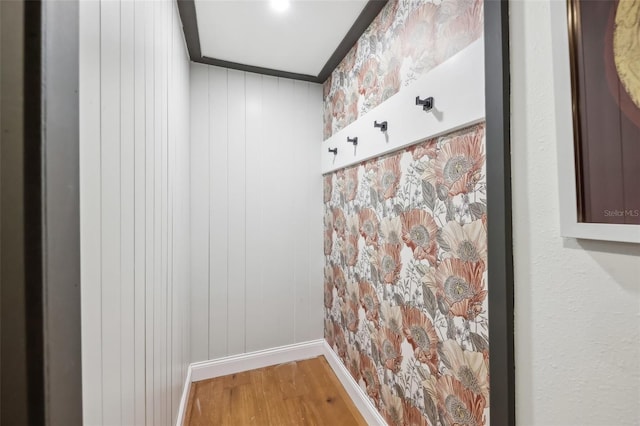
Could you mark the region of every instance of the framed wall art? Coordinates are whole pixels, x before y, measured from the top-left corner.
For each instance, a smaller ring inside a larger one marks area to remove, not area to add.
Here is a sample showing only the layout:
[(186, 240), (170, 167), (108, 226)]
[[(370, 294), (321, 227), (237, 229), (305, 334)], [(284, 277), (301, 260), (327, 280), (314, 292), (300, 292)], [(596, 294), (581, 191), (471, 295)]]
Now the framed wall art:
[(552, 17), (554, 21), (554, 74), (557, 97), (556, 102), (560, 188), (561, 228), (563, 236), (640, 243), (640, 43), (637, 38), (640, 31), (640, 0), (607, 1), (567, 0), (567, 2), (552, 2)]

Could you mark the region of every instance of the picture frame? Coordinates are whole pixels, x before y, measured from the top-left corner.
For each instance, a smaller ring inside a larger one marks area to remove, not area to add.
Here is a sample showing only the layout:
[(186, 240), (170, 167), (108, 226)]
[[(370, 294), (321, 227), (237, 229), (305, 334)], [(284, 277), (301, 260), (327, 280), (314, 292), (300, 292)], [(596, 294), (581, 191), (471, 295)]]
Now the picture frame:
[[(632, 177), (638, 174), (636, 181), (640, 181), (640, 161), (640, 138), (632, 141), (638, 145), (638, 155), (634, 151), (625, 158), (621, 154), (621, 142), (610, 136), (616, 134), (615, 127), (605, 122), (617, 114), (620, 120), (629, 120), (620, 106), (618, 112), (603, 108), (603, 104), (611, 94), (611, 66), (606, 64), (608, 47), (597, 49), (611, 40), (611, 35), (603, 32), (603, 25), (610, 29), (610, 14), (605, 15), (600, 11), (591, 11), (591, 15), (600, 13), (607, 22), (588, 26), (581, 33), (583, 15), (582, 0), (551, 1), (554, 83), (556, 95), (555, 105), (560, 206), (560, 220), (561, 236), (566, 237), (636, 243), (640, 243), (640, 217), (636, 223), (635, 207), (620, 204), (620, 200), (631, 196), (631, 202), (640, 201), (640, 186), (632, 183)], [(585, 89), (591, 90), (589, 98), (592, 103), (602, 103), (589, 109), (584, 91), (587, 84), (597, 84), (586, 80), (585, 74), (601, 76), (606, 73), (609, 80), (600, 78), (600, 85)], [(591, 59), (578, 58), (575, 49), (579, 43), (593, 43), (589, 50), (592, 54)], [(591, 143), (588, 148), (594, 147), (589, 164), (585, 168), (584, 143)], [(614, 7), (619, 2), (588, 2), (603, 7)], [(628, 179), (627, 193), (620, 194), (620, 189)], [(616, 166), (614, 155), (619, 156), (618, 161), (626, 161), (620, 167)], [(628, 163), (632, 171), (626, 174), (621, 172)], [(584, 64), (601, 68), (584, 69)], [(599, 189), (589, 184), (598, 180)], [(584, 31), (602, 31), (592, 35)], [(601, 54), (600, 63), (597, 57)]]

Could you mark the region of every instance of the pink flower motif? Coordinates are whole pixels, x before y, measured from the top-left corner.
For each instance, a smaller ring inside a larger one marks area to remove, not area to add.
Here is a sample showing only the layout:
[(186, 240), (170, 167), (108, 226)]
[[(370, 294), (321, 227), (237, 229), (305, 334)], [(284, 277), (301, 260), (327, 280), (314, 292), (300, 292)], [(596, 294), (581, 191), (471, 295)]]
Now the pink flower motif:
[(383, 102), (398, 92), (400, 88), (400, 71), (399, 66), (395, 66), (387, 71), (382, 84), (382, 90), (380, 98), (380, 102)]
[(403, 241), (412, 249), (415, 259), (420, 260), (427, 259), (430, 264), (435, 266), (437, 262), (437, 247), (436, 240), (438, 231), (438, 227), (431, 215), (425, 211), (420, 209), (414, 209), (403, 213), (401, 216), (403, 232)]
[(377, 215), (373, 209), (369, 208), (365, 208), (358, 213), (359, 217), (360, 227), (359, 231), (363, 238), (365, 238), (365, 243), (372, 245), (377, 246), (379, 221)]
[(401, 366), (403, 355), (402, 357), (401, 347), (402, 337), (388, 328), (384, 328), (377, 331), (375, 335), (375, 341), (380, 357), (380, 359), (385, 368), (395, 373), (399, 372)]
[(421, 56), (424, 51), (429, 51), (435, 39), (436, 18), (437, 16), (438, 6), (428, 2), (424, 2), (410, 14), (406, 20), (400, 37), (402, 45), (402, 56), (409, 57)]
[(345, 106), (346, 96), (342, 89), (338, 89), (334, 94), (331, 100), (332, 108), (332, 116), (337, 120), (341, 120), (344, 118), (346, 105)]
[(339, 324), (335, 323), (333, 325), (334, 329), (335, 345), (336, 343), (337, 352), (339, 356), (344, 362), (346, 357), (347, 345), (343, 329)]
[(338, 296), (342, 298), (346, 292), (346, 280), (343, 272), (340, 266), (333, 266), (333, 283), (337, 291)]
[(356, 63), (358, 52), (359, 47), (359, 43), (356, 43), (347, 54), (344, 58), (339, 66), (339, 71), (341, 71), (348, 75), (354, 68)]
[(384, 198), (387, 199), (395, 197), (401, 176), (400, 162), (401, 156), (400, 154), (396, 154), (379, 162), (379, 167), (377, 173), (377, 188)]
[(330, 227), (329, 229), (325, 230), (324, 237), (324, 254), (328, 256), (329, 254), (330, 256), (332, 251), (333, 245), (333, 231)]
[(346, 201), (353, 201), (357, 195), (358, 183), (358, 167), (353, 167), (344, 171), (344, 182), (343, 189)]
[(399, 277), (400, 271), (402, 266), (400, 258), (400, 245), (392, 244), (382, 244), (378, 251), (378, 272), (383, 283), (395, 285)]
[(324, 176), (323, 183), (323, 199), (324, 203), (328, 203), (331, 199), (332, 193), (332, 176), (333, 175), (329, 174)]
[(402, 306), (403, 328), (403, 333), (414, 350), (414, 354), (417, 360), (422, 363), (427, 364), (432, 374), (438, 374), (438, 366), (439, 362), (438, 353), (438, 336), (431, 320), (417, 308), (413, 308)]
[(398, 8), (399, 4), (399, 0), (390, 0), (381, 11), (374, 21), (376, 24), (376, 34), (385, 34), (388, 32), (395, 21)]
[(332, 84), (332, 79), (333, 75), (331, 74), (323, 84), (323, 101), (325, 101), (326, 102), (331, 92)]
[(365, 311), (365, 316), (369, 321), (373, 322), (374, 326), (378, 326), (379, 313), (379, 309), (380, 303), (378, 298), (376, 292), (371, 283), (364, 281), (359, 282), (360, 303)]
[(369, 58), (363, 65), (359, 72), (358, 77), (358, 90), (360, 94), (366, 97), (370, 96), (378, 90), (377, 86), (378, 80), (378, 61), (374, 58)]
[(329, 280), (325, 279), (324, 284), (324, 306), (328, 309), (330, 309), (333, 305), (333, 283)]
[(440, 151), (435, 161), (436, 176), (439, 183), (445, 186), (448, 190), (450, 196), (454, 196), (462, 193), (467, 193), (473, 190), (480, 179), (480, 173), (484, 164), (485, 158), (483, 150), (484, 125), (480, 125), (472, 132), (465, 133), (454, 137), (445, 144)]
[(443, 375), (437, 378), (436, 385), (438, 411), (442, 413), (446, 424), (457, 425), (485, 425), (484, 411), (486, 406), (486, 402), (483, 396), (475, 394), (454, 377), (449, 375)]
[(465, 262), (459, 259), (451, 258), (447, 258), (437, 267), (436, 274), (437, 293), (444, 301), (453, 315), (464, 318), (468, 320), (473, 320), (476, 316), (482, 312), (482, 305), (487, 293), (483, 277), (485, 269), (484, 262)]
[(346, 262), (347, 266), (353, 266), (357, 263), (358, 255), (358, 238), (356, 235), (350, 234), (347, 238), (344, 244), (343, 248), (343, 252)]
[(346, 219), (343, 212), (341, 208), (333, 208), (332, 210), (334, 221), (334, 228), (339, 237), (344, 237), (345, 232), (346, 228)]
[(405, 399), (402, 402), (404, 423), (407, 425), (416, 426), (430, 426), (429, 423), (420, 410)]
[(360, 358), (361, 374), (363, 379), (365, 383), (366, 389), (368, 395), (372, 400), (378, 404), (380, 400), (380, 381), (374, 361), (368, 356), (366, 354), (360, 353)]
[(435, 158), (437, 155), (437, 137), (426, 141), (422, 143), (411, 146), (413, 147), (407, 148), (408, 152), (411, 152), (414, 160), (418, 160), (427, 155), (430, 158)]
[(353, 300), (347, 300), (342, 306), (342, 315), (346, 329), (355, 334), (358, 330), (359, 321), (358, 310), (358, 306)]

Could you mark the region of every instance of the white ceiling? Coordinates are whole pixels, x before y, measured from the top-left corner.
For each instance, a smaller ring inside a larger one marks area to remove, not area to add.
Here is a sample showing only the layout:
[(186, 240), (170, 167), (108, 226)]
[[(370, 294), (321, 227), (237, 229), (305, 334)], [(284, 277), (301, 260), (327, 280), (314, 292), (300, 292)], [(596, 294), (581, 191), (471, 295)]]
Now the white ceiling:
[(277, 12), (272, 8), (267, 0), (194, 0), (195, 5), (201, 52), (202, 56), (231, 62), (289, 72), (314, 76), (318, 75), (366, 5), (367, 0), (292, 0), (289, 8), (283, 12)]

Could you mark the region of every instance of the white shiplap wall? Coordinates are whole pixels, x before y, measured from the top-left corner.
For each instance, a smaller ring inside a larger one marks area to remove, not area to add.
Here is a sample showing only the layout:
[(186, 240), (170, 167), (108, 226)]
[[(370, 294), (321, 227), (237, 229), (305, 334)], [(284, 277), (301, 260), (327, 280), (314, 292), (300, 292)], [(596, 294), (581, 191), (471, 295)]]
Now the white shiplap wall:
[(83, 403), (84, 425), (168, 425), (174, 422), (190, 354), (189, 335), (189, 63), (175, 1), (92, 0), (80, 2), (80, 168)]
[(322, 89), (321, 85), (191, 63), (191, 264), (192, 278), (191, 301), (191, 361), (199, 361), (305, 341), (322, 337), (322, 264), (322, 180), (317, 148), (322, 139)]

